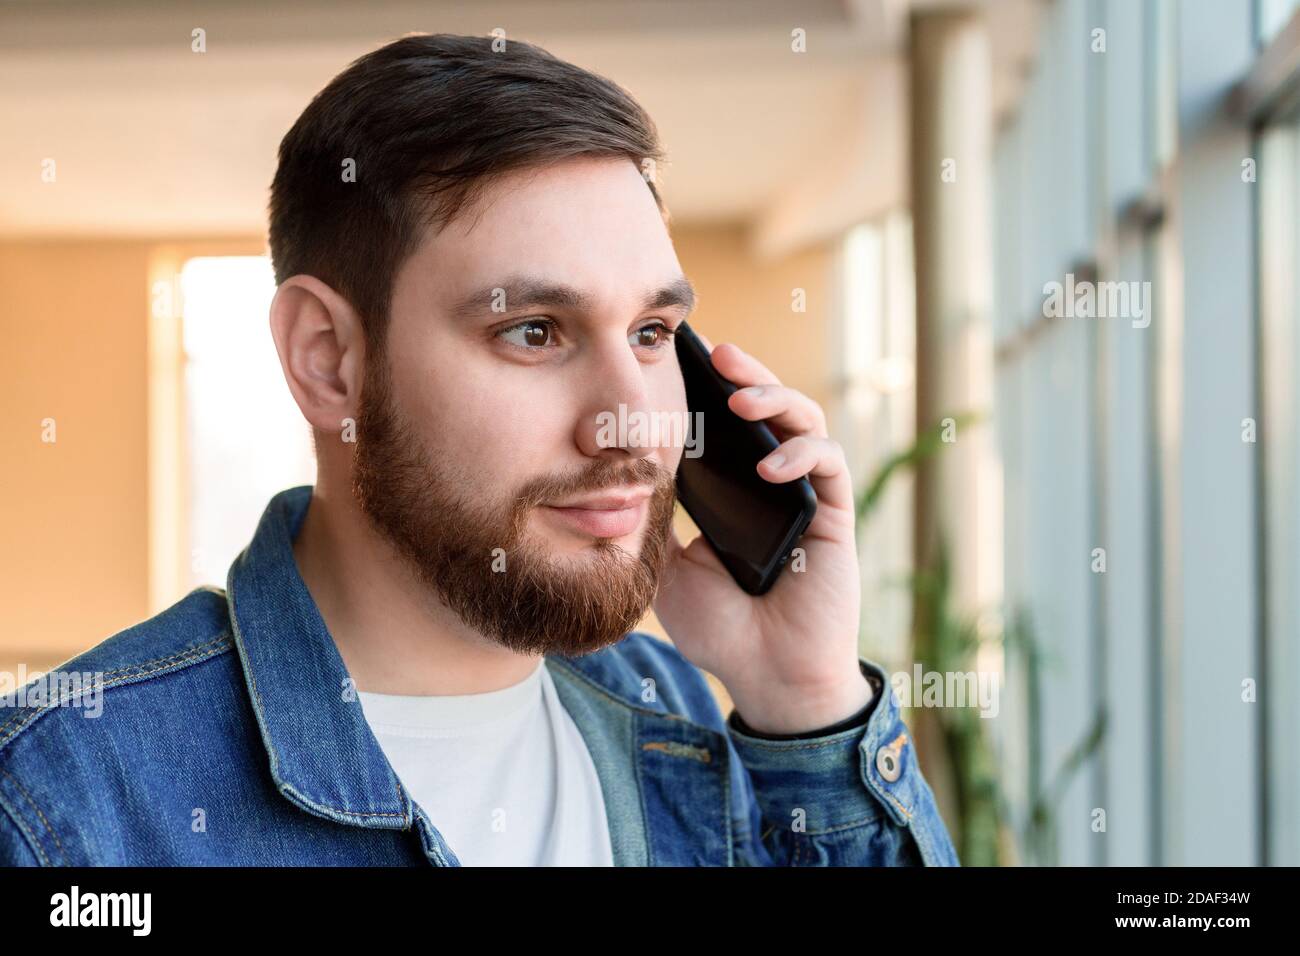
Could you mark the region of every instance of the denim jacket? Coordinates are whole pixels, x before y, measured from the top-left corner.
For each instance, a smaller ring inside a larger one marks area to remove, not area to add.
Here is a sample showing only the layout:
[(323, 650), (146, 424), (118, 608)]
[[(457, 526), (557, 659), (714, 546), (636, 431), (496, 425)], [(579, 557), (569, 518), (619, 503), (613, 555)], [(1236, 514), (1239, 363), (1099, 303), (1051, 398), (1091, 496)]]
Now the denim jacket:
[[(13, 691), (0, 708), (0, 863), (13, 865), (461, 865), (453, 849), (405, 789), (369, 729), (339, 653), (297, 569), (291, 547), (312, 496), (308, 485), (273, 496), (250, 543), (231, 565), (226, 588), (200, 587), (163, 612), (105, 640), (50, 674), (97, 674), (61, 698), (53, 682), (44, 697)], [(733, 716), (725, 721), (703, 675), (668, 642), (634, 631), (609, 647), (581, 657), (548, 655), (545, 661), (562, 701), (587, 743), (603, 792), (615, 864), (732, 866), (959, 865), (917, 758), (882, 668), (861, 658), (862, 671), (878, 690), (865, 725), (811, 739), (766, 740), (741, 732)]]

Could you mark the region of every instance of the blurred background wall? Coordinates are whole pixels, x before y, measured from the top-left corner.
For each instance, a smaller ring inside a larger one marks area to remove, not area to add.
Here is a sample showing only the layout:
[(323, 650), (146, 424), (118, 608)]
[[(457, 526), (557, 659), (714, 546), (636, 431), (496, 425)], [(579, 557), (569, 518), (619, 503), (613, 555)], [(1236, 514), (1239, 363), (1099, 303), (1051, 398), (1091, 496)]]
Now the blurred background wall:
[(356, 56), (408, 32), (490, 33), (533, 42), (624, 85), (655, 117), (671, 160), (660, 172), (680, 261), (701, 294), (695, 323), (714, 341), (736, 340), (825, 407), (862, 493), (863, 651), (892, 672), (989, 675), (1000, 687), (997, 711), (905, 699), (925, 766), (965, 863), (1089, 865), (1300, 863), (1300, 708), (1286, 691), (1300, 673), (1295, 597), (1300, 580), (1300, 420), (1295, 413), (1297, 212), (1300, 164), (1295, 105), (1300, 29), (1293, 0), (808, 0), (703, 0), (429, 3), (49, 1), (0, 4), (0, 426), (6, 455), (0, 513), (0, 672), (43, 671), (207, 584), (220, 585), (272, 493), (314, 479), (309, 434), (282, 380), (267, 326), (265, 207), (279, 140), (317, 90)]

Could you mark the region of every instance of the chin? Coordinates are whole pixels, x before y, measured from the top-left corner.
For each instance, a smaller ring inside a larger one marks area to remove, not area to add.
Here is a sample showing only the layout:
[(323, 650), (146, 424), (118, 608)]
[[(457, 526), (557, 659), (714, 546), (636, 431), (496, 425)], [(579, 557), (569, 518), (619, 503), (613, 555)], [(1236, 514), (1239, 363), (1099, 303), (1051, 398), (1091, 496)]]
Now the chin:
[(547, 542), (544, 546), (544, 552), (554, 560), (557, 569), (595, 568), (599, 564), (611, 562), (616, 559), (626, 562), (635, 561), (640, 555), (640, 542), (638, 536), (628, 536), (620, 539), (590, 539), (584, 543), (569, 541), (561, 543)]

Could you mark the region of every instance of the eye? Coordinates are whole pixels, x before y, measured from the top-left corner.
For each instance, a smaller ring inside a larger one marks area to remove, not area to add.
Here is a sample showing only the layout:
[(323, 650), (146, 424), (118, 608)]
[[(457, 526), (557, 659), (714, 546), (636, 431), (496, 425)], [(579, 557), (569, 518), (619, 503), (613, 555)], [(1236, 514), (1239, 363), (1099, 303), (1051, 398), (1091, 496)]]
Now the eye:
[(533, 349), (542, 348), (552, 343), (555, 335), (555, 325), (552, 319), (531, 319), (498, 332), (499, 337), (510, 344), (520, 348)]
[(653, 349), (664, 348), (672, 339), (676, 330), (661, 322), (656, 323), (642, 327), (634, 331), (629, 338), (633, 345)]

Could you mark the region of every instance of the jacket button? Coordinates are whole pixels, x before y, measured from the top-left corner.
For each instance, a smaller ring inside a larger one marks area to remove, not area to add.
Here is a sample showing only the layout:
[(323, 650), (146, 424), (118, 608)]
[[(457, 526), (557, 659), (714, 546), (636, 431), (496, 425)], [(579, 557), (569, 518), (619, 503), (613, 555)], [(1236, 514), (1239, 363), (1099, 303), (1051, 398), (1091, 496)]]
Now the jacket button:
[(898, 780), (901, 770), (901, 764), (898, 751), (887, 746), (882, 746), (877, 750), (876, 759), (876, 767), (881, 776), (887, 781), (892, 783)]

